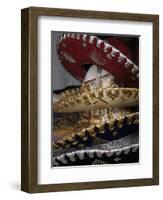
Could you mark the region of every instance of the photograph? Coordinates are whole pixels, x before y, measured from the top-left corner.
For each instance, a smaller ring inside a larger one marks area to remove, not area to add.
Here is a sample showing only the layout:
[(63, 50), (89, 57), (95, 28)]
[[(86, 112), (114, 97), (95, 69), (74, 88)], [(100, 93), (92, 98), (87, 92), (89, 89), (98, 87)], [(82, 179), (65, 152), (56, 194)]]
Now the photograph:
[(139, 43), (140, 35), (111, 34), (63, 32), (51, 31), (51, 70), (52, 74), (51, 78), (52, 112), (52, 140), (51, 144), (52, 154), (51, 152), (52, 167), (63, 167), (74, 166), (95, 165), (132, 164), (139, 163), (139, 159), (141, 152), (139, 152)]

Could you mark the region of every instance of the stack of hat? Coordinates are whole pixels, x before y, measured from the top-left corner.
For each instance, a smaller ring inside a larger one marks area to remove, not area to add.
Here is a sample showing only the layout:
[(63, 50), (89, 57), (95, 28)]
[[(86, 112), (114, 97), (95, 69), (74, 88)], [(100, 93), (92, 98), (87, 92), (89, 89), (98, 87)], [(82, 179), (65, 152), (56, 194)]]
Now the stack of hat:
[(99, 37), (86, 34), (67, 33), (62, 35), (58, 40), (57, 47), (57, 51), (59, 59), (63, 66), (77, 79), (81, 81), (81, 86), (76, 88), (66, 89), (58, 94), (55, 94), (53, 105), (54, 110), (58, 117), (54, 119), (53, 166), (80, 165), (127, 162), (137, 162), (139, 156), (138, 152), (139, 142), (138, 129), (139, 131), (139, 115), (138, 111), (139, 99), (139, 68), (132, 60), (132, 52), (123, 41), (114, 37), (110, 37), (103, 39)]

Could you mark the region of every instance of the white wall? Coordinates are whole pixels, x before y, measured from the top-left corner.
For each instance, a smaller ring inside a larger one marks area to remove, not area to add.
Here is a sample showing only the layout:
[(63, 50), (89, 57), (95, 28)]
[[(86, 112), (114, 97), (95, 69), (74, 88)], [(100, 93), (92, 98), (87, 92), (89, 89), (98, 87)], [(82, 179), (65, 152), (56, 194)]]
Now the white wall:
[[(99, 199), (103, 198), (110, 199), (124, 199), (126, 200), (131, 199), (136, 200), (146, 198), (159, 200), (163, 194), (162, 176), (161, 179), (161, 186), (132, 188), (112, 189), (98, 190), (75, 192), (67, 192), (40, 194), (30, 195), (19, 191), (20, 183), (20, 9), (29, 6), (38, 6), (85, 9), (126, 12), (153, 13), (160, 14), (160, 22), (163, 15), (163, 8), (161, 5), (161, 0), (143, 0), (139, 1), (125, 0), (93, 0), (88, 1), (80, 0), (76, 1), (68, 0), (58, 0), (60, 1), (52, 0), (30, 0), (32, 1), (22, 0), (12, 1), (7, 0), (1, 1), (0, 12), (0, 21), (1, 25), (0, 32), (0, 67), (1, 71), (0, 76), (0, 90), (1, 94), (0, 101), (0, 125), (1, 129), (0, 148), (0, 199), (38, 199), (36, 198), (45, 199), (76, 199), (76, 198), (83, 199)], [(163, 73), (161, 67), (162, 60), (160, 59), (160, 74)], [(162, 27), (160, 23), (160, 35), (162, 35)], [(160, 160), (161, 168), (163, 165), (163, 159)], [(160, 57), (161, 57), (162, 48), (160, 44)], [(163, 147), (160, 148), (160, 153), (163, 153)], [(163, 83), (162, 79), (159, 84)], [(160, 133), (160, 135), (160, 141), (162, 138)], [(162, 110), (162, 105), (160, 105), (160, 106)], [(161, 37), (160, 42), (161, 44)]]

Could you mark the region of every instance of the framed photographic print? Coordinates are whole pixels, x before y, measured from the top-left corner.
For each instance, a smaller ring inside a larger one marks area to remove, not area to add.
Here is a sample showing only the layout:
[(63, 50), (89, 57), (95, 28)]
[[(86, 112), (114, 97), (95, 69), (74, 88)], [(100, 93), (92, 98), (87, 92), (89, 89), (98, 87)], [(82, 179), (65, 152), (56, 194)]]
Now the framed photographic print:
[(22, 10), (22, 56), (22, 114), (21, 157), (22, 161), (21, 170), (21, 185), (22, 190), (30, 193), (105, 188), (155, 185), (159, 184), (159, 15), (90, 11), (31, 7)]

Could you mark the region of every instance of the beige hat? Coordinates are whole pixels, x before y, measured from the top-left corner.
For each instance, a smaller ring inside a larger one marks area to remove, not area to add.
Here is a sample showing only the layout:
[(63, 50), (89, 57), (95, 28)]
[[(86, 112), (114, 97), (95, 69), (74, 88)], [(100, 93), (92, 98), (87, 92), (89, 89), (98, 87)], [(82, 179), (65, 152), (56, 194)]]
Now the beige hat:
[(86, 111), (94, 109), (102, 109), (112, 107), (125, 107), (134, 106), (138, 105), (139, 97), (139, 89), (135, 88), (129, 88), (119, 87), (115, 80), (111, 79), (109, 79), (110, 75), (107, 74), (100, 78), (99, 84), (97, 88), (95, 86), (96, 79), (88, 81), (83, 83), (80, 88), (77, 88), (66, 90), (56, 97), (53, 102), (53, 107), (55, 112), (77, 112)]

